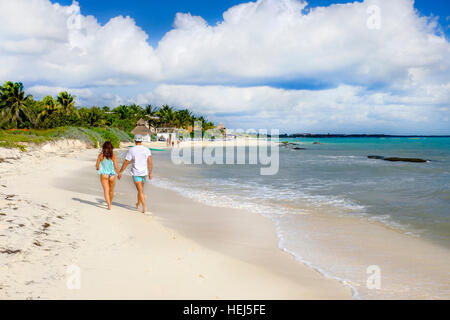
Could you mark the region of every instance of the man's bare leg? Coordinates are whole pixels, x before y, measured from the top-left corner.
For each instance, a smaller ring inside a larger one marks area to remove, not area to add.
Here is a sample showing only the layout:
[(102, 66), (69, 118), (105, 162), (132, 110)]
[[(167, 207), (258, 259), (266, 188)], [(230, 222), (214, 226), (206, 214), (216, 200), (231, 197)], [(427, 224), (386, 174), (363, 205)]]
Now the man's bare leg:
[(142, 212), (144, 213), (148, 212), (147, 211), (146, 201), (144, 191), (144, 186), (142, 181), (138, 181), (140, 182), (135, 182), (136, 187), (138, 192), (138, 199), (137, 208), (139, 211), (139, 205), (142, 204)]

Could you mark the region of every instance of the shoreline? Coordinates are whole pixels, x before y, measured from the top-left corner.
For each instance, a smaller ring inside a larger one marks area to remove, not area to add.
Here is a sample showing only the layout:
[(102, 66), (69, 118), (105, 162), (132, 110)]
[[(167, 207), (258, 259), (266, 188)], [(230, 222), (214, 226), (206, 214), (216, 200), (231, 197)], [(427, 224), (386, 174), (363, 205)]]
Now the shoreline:
[[(355, 298), (368, 299), (447, 299), (450, 295), (448, 288), (448, 265), (450, 261), (450, 251), (446, 247), (422, 237), (411, 234), (405, 230), (366, 215), (349, 213), (343, 215), (330, 205), (314, 209), (304, 203), (308, 210), (307, 214), (280, 213), (274, 208), (255, 207), (254, 201), (246, 202), (245, 197), (235, 192), (229, 192), (225, 189), (217, 187), (218, 195), (208, 191), (188, 186), (182, 179), (177, 183), (170, 182), (170, 175), (178, 175), (182, 177), (191, 177), (193, 183), (201, 181), (207, 188), (216, 188), (206, 179), (209, 173), (201, 174), (196, 168), (183, 173), (186, 168), (162, 164), (156, 168), (158, 177), (167, 177), (162, 181), (157, 181), (159, 186), (175, 191), (199, 202), (218, 207), (244, 208), (253, 212), (270, 218), (277, 227), (279, 248), (293, 256), (301, 263), (310, 267), (327, 277), (341, 282), (353, 289)], [(381, 270), (383, 286), (379, 289), (372, 290), (367, 287), (370, 271), (375, 266)], [(224, 175), (212, 175), (212, 180)]]
[[(118, 184), (113, 214), (108, 216), (102, 205), (102, 192), (93, 166), (97, 151), (91, 149), (70, 155), (37, 157), (31, 154), (21, 160), (11, 160), (28, 163), (12, 175), (11, 169), (16, 169), (17, 165), (3, 163), (0, 178), (2, 195), (14, 193), (13, 205), (18, 209), (6, 210), (6, 215), (13, 220), (25, 219), (24, 227), (14, 227), (0, 232), (18, 235), (27, 228), (30, 237), (8, 242), (8, 249), (22, 251), (15, 254), (0, 254), (3, 264), (2, 273), (9, 276), (0, 280), (0, 294), (6, 298), (63, 299), (248, 299), (351, 299), (350, 290), (336, 281), (327, 279), (312, 269), (298, 262), (290, 255), (279, 250), (274, 225), (269, 219), (240, 210), (206, 206), (163, 189), (150, 186), (150, 207), (155, 215), (150, 218), (137, 213), (132, 209), (134, 192), (130, 181)], [(70, 291), (65, 286), (66, 268), (73, 264), (79, 265), (82, 272), (82, 289)], [(44, 208), (45, 223), (30, 221), (24, 202), (33, 208)], [(44, 232), (38, 246), (34, 244), (37, 231)]]
[[(297, 221), (304, 226), (298, 231), (306, 236), (298, 236), (297, 243), (294, 247), (288, 241), (290, 235), (280, 231), (280, 225), (276, 219), (254, 212), (252, 214), (268, 220), (273, 227), (276, 235), (277, 248), (291, 257), (297, 262), (318, 273), (323, 277), (339, 283), (350, 290), (353, 299), (447, 299), (450, 295), (446, 287), (448, 268), (450, 261), (450, 253), (447, 248), (422, 238), (407, 233), (403, 230), (391, 227), (378, 221), (370, 221), (362, 217), (352, 216), (340, 216), (318, 211), (311, 215), (292, 215), (289, 219), (290, 223)], [(370, 275), (367, 268), (373, 266), (380, 267), (384, 285), (379, 289), (373, 291), (365, 287)], [(329, 270), (329, 266), (335, 263), (338, 265), (344, 262), (349, 266), (349, 271), (358, 274), (358, 282)], [(422, 288), (414, 287), (414, 283), (434, 282), (440, 280), (436, 285)], [(241, 210), (219, 205), (208, 204), (215, 207), (215, 210)], [(162, 187), (170, 193), (183, 194), (178, 187), (175, 192), (168, 186)], [(310, 253), (319, 252), (322, 258), (315, 261), (315, 256)], [(188, 197), (192, 202), (205, 203), (195, 198)], [(340, 232), (330, 232), (330, 227)], [(182, 224), (176, 230), (185, 229)], [(307, 253), (299, 256), (298, 251)], [(349, 255), (348, 248), (354, 253)], [(401, 276), (401, 269), (406, 275)], [(188, 235), (195, 238), (195, 234)], [(412, 285), (409, 289), (406, 285)], [(433, 293), (434, 288), (438, 291)], [(244, 209), (246, 213), (251, 212)]]

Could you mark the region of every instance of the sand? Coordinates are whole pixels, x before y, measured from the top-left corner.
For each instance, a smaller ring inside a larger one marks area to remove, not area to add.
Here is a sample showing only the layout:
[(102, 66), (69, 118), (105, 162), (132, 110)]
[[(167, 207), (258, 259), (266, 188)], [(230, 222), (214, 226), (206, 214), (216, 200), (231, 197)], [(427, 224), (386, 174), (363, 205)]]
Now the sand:
[[(47, 150), (37, 149), (26, 154), (12, 155), (0, 163), (0, 299), (351, 299), (351, 292), (349, 288), (334, 280), (325, 277), (278, 249), (274, 225), (270, 220), (255, 214), (239, 210), (210, 207), (185, 198), (176, 193), (155, 187), (150, 184), (146, 185), (152, 216), (146, 216), (134, 210), (135, 194), (130, 177), (124, 177), (117, 187), (112, 212), (106, 210), (99, 181), (94, 168), (98, 150), (85, 150), (82, 145), (76, 152), (67, 153), (74, 148), (62, 144), (52, 144)], [(0, 158), (7, 153), (0, 151)]]

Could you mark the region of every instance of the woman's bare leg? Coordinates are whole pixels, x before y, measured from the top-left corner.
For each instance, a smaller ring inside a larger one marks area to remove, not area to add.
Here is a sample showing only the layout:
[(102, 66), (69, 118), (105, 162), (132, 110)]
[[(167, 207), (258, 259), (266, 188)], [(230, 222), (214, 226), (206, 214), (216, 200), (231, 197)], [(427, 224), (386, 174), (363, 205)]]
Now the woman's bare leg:
[(102, 186), (104, 191), (104, 196), (107, 204), (108, 210), (111, 210), (110, 190), (109, 185), (109, 180), (108, 176), (104, 175), (101, 175), (100, 177)]
[(111, 176), (109, 179), (109, 190), (110, 200), (111, 206), (114, 198), (114, 192), (116, 181), (116, 180), (115, 176)]

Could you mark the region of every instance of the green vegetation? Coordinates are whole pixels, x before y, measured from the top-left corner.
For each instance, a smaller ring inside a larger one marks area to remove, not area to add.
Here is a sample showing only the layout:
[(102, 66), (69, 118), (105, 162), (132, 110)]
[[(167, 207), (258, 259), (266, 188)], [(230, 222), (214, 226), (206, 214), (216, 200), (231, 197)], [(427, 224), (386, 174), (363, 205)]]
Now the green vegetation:
[(100, 135), (101, 139), (104, 141), (110, 141), (115, 148), (118, 148), (120, 144), (120, 140), (119, 139), (113, 132), (103, 128), (93, 128), (90, 130), (92, 130)]
[(26, 152), (26, 147), (23, 145), (9, 141), (0, 141), (0, 147), (7, 148), (13, 149), (11, 148), (17, 148), (24, 152)]
[(146, 119), (153, 127), (173, 127), (191, 129), (196, 121), (201, 122), (204, 131), (215, 127), (213, 123), (209, 121), (202, 116), (198, 117), (186, 109), (181, 110), (165, 105), (160, 108), (148, 105), (144, 108), (135, 104), (129, 105), (121, 105), (113, 109), (106, 106), (101, 108), (96, 106), (89, 108), (83, 107), (75, 108), (75, 97), (67, 92), (62, 92), (55, 98), (48, 96), (41, 100), (34, 100), (31, 95), (26, 95), (22, 83), (15, 83), (9, 81), (0, 87), (0, 129), (24, 128), (31, 129), (45, 129), (63, 127), (101, 127), (118, 128), (127, 132), (133, 129), (140, 118)]
[(6, 146), (24, 149), (25, 147), (18, 143), (41, 143), (51, 140), (61, 138), (79, 139), (88, 142), (97, 147), (105, 141), (111, 141), (115, 147), (118, 147), (121, 141), (126, 142), (132, 141), (132, 136), (130, 132), (136, 125), (138, 119), (145, 119), (149, 125), (157, 128), (166, 127), (173, 127), (186, 129), (192, 131), (195, 121), (201, 122), (203, 131), (215, 128), (214, 124), (201, 116), (197, 117), (187, 109), (181, 110), (165, 105), (159, 108), (149, 105), (144, 108), (135, 104), (129, 105), (121, 105), (112, 109), (107, 106), (101, 108), (96, 106), (75, 108), (75, 97), (67, 92), (61, 92), (57, 97), (47, 96), (41, 100), (35, 100), (32, 96), (25, 93), (23, 84), (7, 81), (0, 89), (0, 146)]
[(92, 146), (97, 148), (106, 141), (110, 141), (116, 148), (120, 146), (120, 142), (129, 142), (132, 140), (127, 133), (119, 129), (99, 128), (68, 127), (66, 128), (61, 128), (41, 130), (35, 129), (31, 130), (23, 129), (0, 130), (0, 147), (13, 148), (19, 148), (23, 151), (25, 151), (25, 147), (22, 143), (41, 143), (62, 138), (81, 140), (91, 144)]
[(92, 144), (95, 148), (99, 148), (99, 143), (96, 137), (93, 135), (91, 133), (87, 128), (68, 127), (64, 134), (64, 138), (70, 139), (81, 140)]

